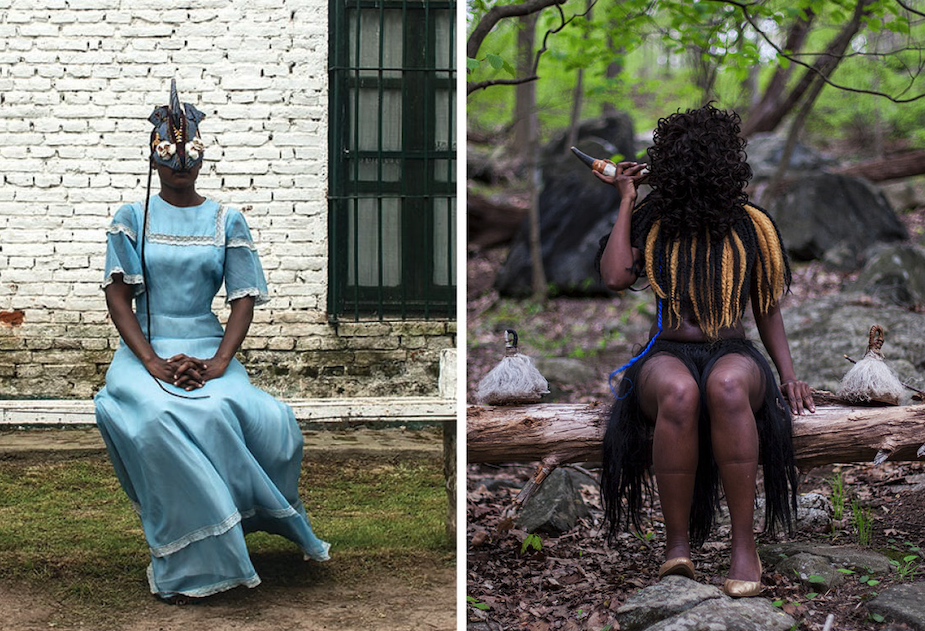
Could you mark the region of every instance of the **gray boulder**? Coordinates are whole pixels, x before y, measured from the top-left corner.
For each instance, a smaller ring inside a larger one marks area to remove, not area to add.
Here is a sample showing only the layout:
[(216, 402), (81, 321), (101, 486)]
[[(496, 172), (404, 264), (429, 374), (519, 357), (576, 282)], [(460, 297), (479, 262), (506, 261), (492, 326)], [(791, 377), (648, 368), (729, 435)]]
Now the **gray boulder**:
[[(797, 375), (815, 388), (836, 392), (841, 379), (851, 366), (844, 358), (844, 353), (858, 361), (866, 351), (869, 329), (874, 323), (885, 327), (886, 337), (883, 352), (886, 362), (894, 368), (902, 381), (921, 389), (925, 383), (925, 315), (894, 306), (872, 304), (870, 300), (856, 294), (842, 293), (807, 301), (797, 307), (789, 307), (785, 304), (783, 310), (784, 321)], [(753, 330), (750, 334), (756, 340), (758, 336)]]
[(834, 510), (830, 499), (819, 493), (812, 492), (798, 496), (797, 516), (796, 525), (797, 530), (808, 532), (818, 532), (829, 529), (832, 523)]
[(714, 586), (704, 585), (681, 576), (667, 576), (656, 584), (634, 594), (616, 611), (616, 617), (622, 631), (693, 631), (698, 630), (733, 631), (786, 631), (796, 624), (793, 618), (773, 606), (764, 598), (731, 599)]
[(872, 613), (877, 613), (889, 619), (910, 625), (912, 629), (925, 630), (925, 583), (920, 582), (912, 584), (902, 584), (894, 585), (885, 589), (868, 603), (868, 610)]
[(845, 289), (870, 295), (881, 302), (909, 308), (913, 308), (925, 305), (925, 248), (908, 244), (879, 245), (871, 249), (867, 262), (855, 283), (850, 285)]
[(771, 605), (768, 600), (761, 598), (750, 598), (734, 600), (725, 596), (721, 599), (709, 600), (680, 614), (650, 627), (647, 631), (787, 631), (796, 628), (796, 621), (789, 615)]
[(792, 257), (797, 260), (822, 259), (830, 249), (840, 251), (829, 261), (849, 269), (857, 269), (859, 257), (872, 243), (898, 241), (908, 238), (907, 231), (889, 205), (884, 195), (875, 187), (864, 180), (836, 174), (818, 173), (795, 180), (787, 191), (773, 199), (767, 210), (777, 222), (783, 241)]
[(656, 584), (641, 590), (629, 597), (615, 614), (622, 631), (638, 631), (649, 627), (661, 621), (686, 611), (707, 600), (723, 598), (722, 592), (716, 587), (699, 583), (686, 577), (670, 575), (664, 578)]
[(900, 212), (916, 208), (925, 205), (925, 188), (918, 182), (919, 178), (911, 178), (902, 180), (883, 182), (877, 184), (886, 196), (892, 208)]
[(763, 547), (758, 551), (765, 564), (777, 568), (789, 559), (798, 555), (805, 554), (823, 558), (835, 568), (843, 568), (878, 575), (888, 574), (891, 570), (891, 566), (887, 557), (872, 551), (848, 546), (819, 545), (805, 542), (775, 544)]
[(606, 381), (607, 375), (596, 369), (588, 362), (573, 358), (561, 357), (555, 357), (549, 358), (539, 357), (535, 359), (535, 366), (547, 380), (550, 393), (544, 397), (544, 401), (551, 402), (558, 400), (565, 394), (562, 385), (573, 385), (591, 382), (595, 380)]
[[(748, 162), (753, 172), (753, 181), (759, 182), (771, 179), (775, 174), (783, 154), (787, 137), (777, 134), (763, 133), (750, 136), (746, 149), (748, 157)], [(791, 157), (788, 170), (791, 176), (797, 173), (803, 174), (821, 171), (825, 167), (833, 165), (835, 161), (822, 155), (813, 149), (797, 141)]]
[(800, 552), (779, 562), (776, 567), (778, 572), (791, 577), (795, 574), (801, 583), (816, 591), (826, 591), (844, 582), (844, 574), (840, 572), (824, 557), (804, 552)]
[(581, 498), (580, 493), (569, 474), (558, 468), (546, 479), (536, 494), (527, 501), (517, 519), (518, 526), (528, 532), (542, 532), (556, 536), (571, 530), (577, 523), (578, 519), (590, 515), (590, 511)]
[[(802, 531), (818, 532), (831, 526), (833, 509), (828, 499), (817, 493), (808, 493), (797, 496), (797, 508), (795, 528)], [(754, 527), (759, 530), (764, 528), (766, 509), (766, 502), (764, 497), (760, 496), (756, 498), (755, 509), (753, 515)], [(730, 525), (731, 523), (727, 504), (722, 503), (716, 518), (716, 525)]]
[[(573, 295), (604, 295), (607, 291), (594, 268), (599, 239), (610, 231), (621, 196), (615, 189), (601, 183), (586, 166), (576, 159), (568, 150), (566, 137), (563, 133), (546, 146), (540, 159), (543, 166), (542, 189), (539, 199), (541, 250), (547, 280), (558, 293)], [(608, 158), (617, 153), (634, 160), (635, 148), (631, 119), (625, 113), (583, 122), (579, 129), (577, 147), (593, 157)], [(529, 222), (525, 220), (514, 238), (507, 259), (496, 277), (495, 286), (503, 296), (525, 296), (531, 293), (531, 262), (529, 244)]]

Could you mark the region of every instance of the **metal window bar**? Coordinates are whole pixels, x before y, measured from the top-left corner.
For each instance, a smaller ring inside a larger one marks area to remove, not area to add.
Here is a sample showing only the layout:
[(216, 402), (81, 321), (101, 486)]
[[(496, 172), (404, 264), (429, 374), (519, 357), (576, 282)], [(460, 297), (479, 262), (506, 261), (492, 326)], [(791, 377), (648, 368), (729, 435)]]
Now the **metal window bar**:
[(331, 320), (394, 319), (415, 317), (448, 319), (455, 318), (455, 218), (457, 210), (455, 194), (455, 2), (407, 0), (330, 0), (331, 45), (329, 155), (329, 269), (328, 312)]

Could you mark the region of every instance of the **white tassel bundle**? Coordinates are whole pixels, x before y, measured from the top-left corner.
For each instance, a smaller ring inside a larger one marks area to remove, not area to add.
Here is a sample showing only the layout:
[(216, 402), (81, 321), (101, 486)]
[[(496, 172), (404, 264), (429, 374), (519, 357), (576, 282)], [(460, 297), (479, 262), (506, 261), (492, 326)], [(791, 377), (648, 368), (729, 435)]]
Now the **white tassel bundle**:
[(477, 399), (481, 405), (511, 405), (536, 402), (549, 392), (547, 380), (541, 375), (531, 358), (517, 352), (517, 333), (509, 328), (505, 333), (506, 349), (504, 358), (478, 383)]
[(863, 358), (852, 367), (840, 382), (838, 396), (849, 402), (869, 402), (873, 401), (897, 406), (904, 391), (903, 386), (895, 372), (885, 362), (881, 350), (884, 340), (883, 328), (875, 324), (870, 330), (868, 349)]

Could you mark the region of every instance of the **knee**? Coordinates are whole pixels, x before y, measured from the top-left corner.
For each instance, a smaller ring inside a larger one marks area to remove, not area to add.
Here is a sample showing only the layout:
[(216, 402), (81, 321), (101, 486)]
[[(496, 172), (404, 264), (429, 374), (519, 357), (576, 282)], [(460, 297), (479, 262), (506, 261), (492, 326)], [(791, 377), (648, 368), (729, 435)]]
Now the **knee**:
[(749, 384), (747, 376), (733, 371), (726, 371), (720, 374), (711, 375), (708, 379), (705, 390), (705, 397), (708, 410), (712, 416), (717, 412), (721, 413), (725, 410), (734, 410), (744, 407), (749, 407)]
[(658, 408), (658, 422), (668, 425), (677, 430), (686, 429), (696, 426), (699, 417), (700, 405), (700, 392), (697, 383), (692, 380), (674, 382), (660, 393)]

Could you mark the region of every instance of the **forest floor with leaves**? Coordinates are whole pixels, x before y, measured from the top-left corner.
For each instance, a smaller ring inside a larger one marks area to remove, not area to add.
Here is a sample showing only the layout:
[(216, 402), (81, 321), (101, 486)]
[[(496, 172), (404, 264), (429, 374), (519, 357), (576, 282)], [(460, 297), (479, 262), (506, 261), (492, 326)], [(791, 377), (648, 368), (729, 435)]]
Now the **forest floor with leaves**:
[[(524, 547), (528, 532), (499, 529), (503, 510), (510, 505), (517, 489), (534, 471), (529, 464), (469, 465), (467, 489), (467, 616), (470, 629), (492, 631), (501, 629), (610, 631), (617, 628), (613, 613), (634, 591), (656, 583), (665, 538), (657, 499), (646, 506), (646, 533), (625, 534), (612, 545), (605, 541), (598, 490), (594, 484), (581, 489), (592, 515), (560, 538), (542, 535), (540, 544)], [(803, 478), (800, 493), (818, 492), (844, 507), (843, 517), (823, 532), (796, 532), (789, 540), (865, 547), (894, 559), (896, 571), (884, 576), (847, 575), (844, 584), (820, 594), (800, 583), (796, 576), (784, 576), (767, 567), (762, 577), (765, 588), (762, 595), (794, 617), (800, 630), (821, 631), (829, 614), (834, 614), (834, 631), (863, 631), (888, 628), (867, 610), (866, 603), (889, 585), (925, 579), (925, 463), (887, 463), (879, 467), (864, 465), (836, 465), (814, 469)], [(629, 357), (634, 345), (644, 339), (654, 312), (648, 292), (605, 299), (557, 298), (541, 305), (532, 301), (500, 298), (491, 283), (506, 254), (503, 249), (470, 253), (467, 270), (467, 399), (473, 403), (477, 383), (503, 355), (503, 329), (513, 327), (520, 333), (521, 352), (533, 356), (571, 357), (593, 367), (596, 378), (559, 385), (556, 401), (576, 403), (607, 400), (610, 395), (605, 376)], [(795, 265), (792, 292), (785, 300), (784, 308), (816, 296), (834, 293), (855, 274), (827, 270), (821, 263)], [(693, 558), (701, 582), (721, 586), (729, 564), (729, 526), (719, 526)], [(900, 216), (918, 243), (925, 227), (925, 208)], [(759, 537), (759, 546), (777, 541)], [(834, 491), (840, 479), (841, 497)]]

